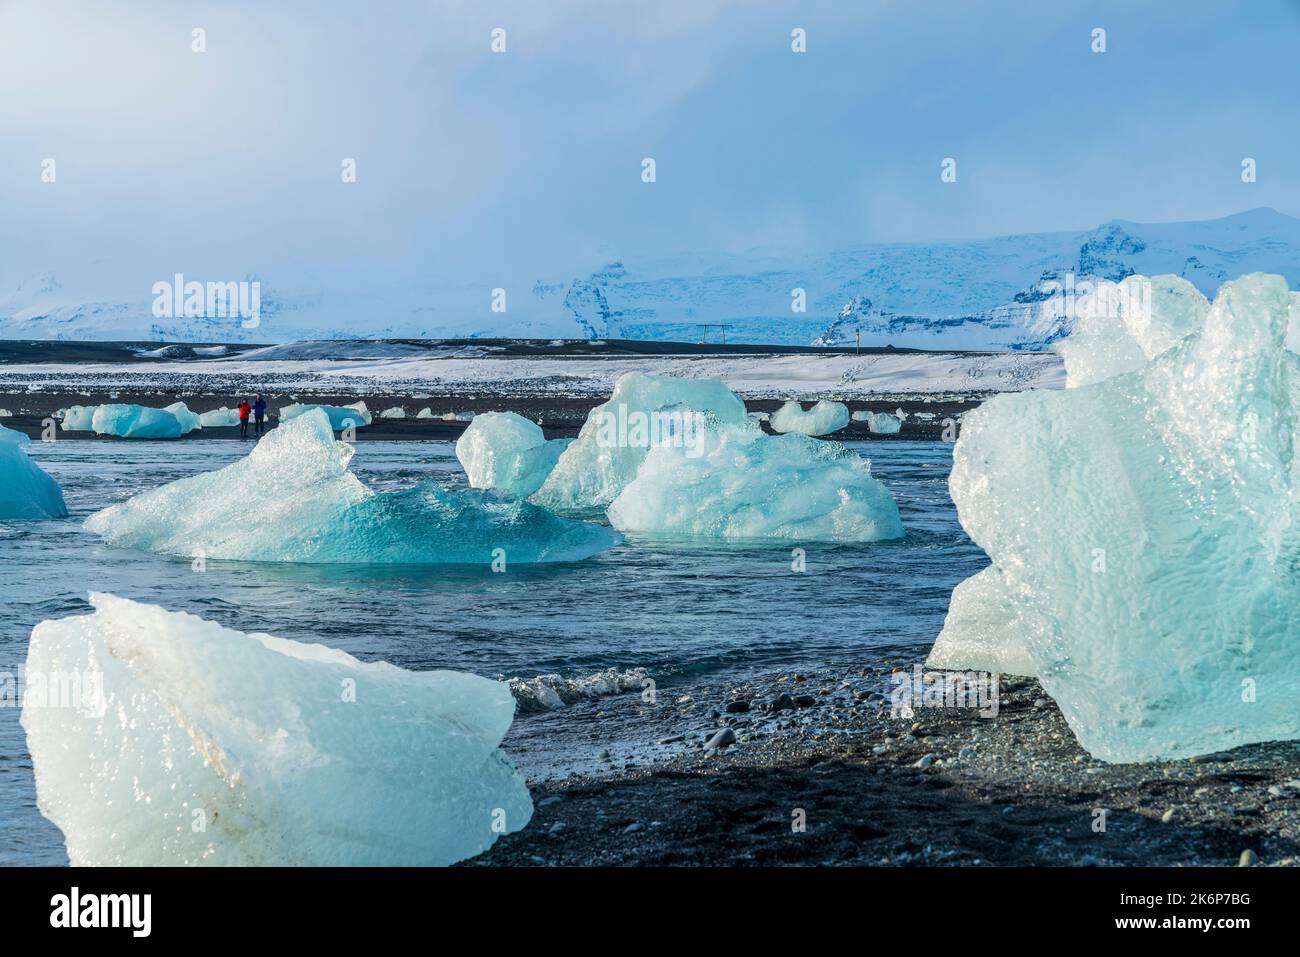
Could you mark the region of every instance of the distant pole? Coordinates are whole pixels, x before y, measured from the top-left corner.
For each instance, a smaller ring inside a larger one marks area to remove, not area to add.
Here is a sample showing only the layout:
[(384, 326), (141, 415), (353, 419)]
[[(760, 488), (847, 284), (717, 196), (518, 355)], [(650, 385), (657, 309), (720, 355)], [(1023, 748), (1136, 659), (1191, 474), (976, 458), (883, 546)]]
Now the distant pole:
[(860, 329), (855, 329), (855, 353), (860, 353)]

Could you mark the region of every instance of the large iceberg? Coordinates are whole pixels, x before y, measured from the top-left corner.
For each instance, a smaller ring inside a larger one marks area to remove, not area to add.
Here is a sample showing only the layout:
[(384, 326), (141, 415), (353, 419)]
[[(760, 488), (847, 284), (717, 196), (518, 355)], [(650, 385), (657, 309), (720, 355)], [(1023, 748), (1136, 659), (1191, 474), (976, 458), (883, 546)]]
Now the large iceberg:
[(61, 425), (63, 431), (92, 431), (98, 434), (127, 438), (156, 439), (178, 438), (198, 425), (198, 417), (189, 412), (183, 403), (178, 402), (165, 409), (146, 407), (136, 404), (106, 404), (92, 407), (72, 406), (65, 410)]
[(333, 439), (332, 424), (322, 410), (312, 410), (268, 433), (247, 457), (217, 471), (185, 478), (146, 492), (90, 516), (85, 525), (112, 544), (176, 556), (268, 562), (415, 564), (438, 563), (468, 564), (561, 562), (585, 559), (618, 543), (620, 537), (606, 527), (560, 518), (543, 508), (474, 490), (446, 491), (429, 482), (399, 491), (375, 493), (347, 470), (353, 448)]
[(741, 425), (747, 422), (744, 403), (719, 380), (707, 379), (695, 380), (632, 372), (624, 374), (617, 381), (610, 399), (590, 411), (578, 437), (566, 448), (532, 501), (551, 507), (571, 509), (608, 506), (634, 478), (651, 447), (670, 441), (689, 446), (699, 432), (711, 425)]
[(849, 424), (850, 418), (848, 409), (843, 403), (820, 399), (810, 410), (804, 411), (799, 402), (791, 400), (784, 403), (770, 418), (769, 423), (774, 431), (781, 433), (799, 433), (811, 436), (827, 435), (844, 428)]
[(497, 490), (504, 494), (521, 498), (529, 496), (539, 488), (553, 469), (559, 457), (571, 440), (560, 439), (547, 441), (541, 428), (530, 420), (511, 412), (490, 412), (477, 415), (457, 440), (455, 453), (465, 470), (471, 487)]
[(26, 434), (0, 426), (0, 520), (30, 521), (64, 517), (68, 514), (61, 489), (57, 482), (32, 461), (25, 450), (31, 441)]
[[(228, 629), (207, 620), (104, 594), (91, 594), (94, 614), (42, 622), (32, 632), (26, 667), (29, 680), (21, 718), (32, 758), (39, 810), (62, 830), (73, 866), (233, 865), (446, 865), (481, 853), (499, 836), (526, 826), (533, 810), (526, 784), (498, 747), (513, 719), (515, 702), (506, 683), (449, 671), (411, 672), (384, 662), (364, 662), (328, 647)], [(66, 676), (64, 696), (34, 695), (33, 675)]]
[(372, 417), (363, 400), (349, 406), (336, 406), (320, 404), (303, 404), (295, 403), (280, 409), (279, 418), (282, 423), (291, 421), (309, 412), (317, 410), (324, 412), (328, 417), (331, 427), (335, 432), (349, 427), (360, 428), (372, 424)]
[[(1106, 761), (1132, 761), (1193, 756), (1254, 742), (1300, 738), (1300, 514), (1300, 358), (1286, 348), (1289, 319), (1300, 318), (1300, 306), (1281, 277), (1256, 274), (1223, 285), (1211, 307), (1175, 277), (1125, 280), (1132, 287), (1149, 281), (1150, 315), (1120, 313), (1121, 343), (1093, 334), (1090, 322), (1079, 339), (1062, 347), (1073, 389), (1001, 394), (965, 416), (949, 485), (963, 525), (994, 565), (959, 588), (930, 661), (950, 668), (991, 667), (1037, 675), (1086, 749)], [(991, 621), (1006, 622), (1000, 641)]]
[(202, 413), (198, 416), (200, 427), (205, 428), (234, 427), (240, 424), (239, 413), (237, 409), (232, 409), (224, 406), (217, 409)]
[(771, 539), (790, 541), (869, 542), (903, 537), (897, 505), (889, 491), (871, 475), (869, 462), (838, 443), (819, 441), (801, 434), (766, 436), (755, 423), (702, 430), (692, 445), (666, 442), (651, 449), (634, 478), (608, 508), (609, 521), (620, 530), (654, 535), (704, 537), (734, 540)]

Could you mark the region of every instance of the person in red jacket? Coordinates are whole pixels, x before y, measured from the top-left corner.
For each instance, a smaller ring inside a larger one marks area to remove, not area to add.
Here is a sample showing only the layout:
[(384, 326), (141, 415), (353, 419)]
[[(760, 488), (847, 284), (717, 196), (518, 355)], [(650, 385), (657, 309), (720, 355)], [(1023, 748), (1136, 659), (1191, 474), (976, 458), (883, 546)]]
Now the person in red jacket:
[(238, 407), (240, 422), (240, 438), (242, 440), (247, 438), (248, 427), (251, 407), (247, 399), (242, 399)]

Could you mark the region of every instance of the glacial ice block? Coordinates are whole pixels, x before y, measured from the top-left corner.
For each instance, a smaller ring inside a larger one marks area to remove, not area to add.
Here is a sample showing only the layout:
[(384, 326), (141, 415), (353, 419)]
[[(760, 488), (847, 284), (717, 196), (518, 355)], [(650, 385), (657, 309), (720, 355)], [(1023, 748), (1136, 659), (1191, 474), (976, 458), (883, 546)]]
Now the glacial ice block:
[(542, 429), (530, 420), (514, 413), (487, 412), (476, 416), (456, 442), (456, 454), (466, 472), (471, 487), (496, 490), (512, 497), (525, 498), (540, 487), (571, 440), (546, 440)]
[(135, 404), (105, 404), (95, 408), (92, 418), (91, 427), (96, 434), (139, 439), (171, 439), (180, 437), (184, 430), (179, 420), (171, 413), (163, 409), (146, 407)]
[(29, 521), (64, 517), (68, 514), (60, 486), (28, 456), (26, 448), (31, 442), (26, 434), (0, 426), (0, 521)]
[[(91, 594), (93, 614), (41, 622), (32, 633), (27, 660), (28, 688), (21, 717), (33, 763), (39, 810), (62, 830), (73, 866), (231, 865), (445, 865), (477, 855), (503, 833), (522, 829), (532, 814), (526, 782), (497, 747), (513, 720), (515, 704), (507, 684), (451, 671), (408, 671), (384, 662), (363, 662), (330, 647), (228, 629), (208, 620), (104, 594)], [(66, 695), (33, 697), (32, 675), (63, 676)]]
[(900, 431), (903, 420), (901, 416), (887, 412), (859, 411), (852, 414), (852, 420), (867, 423), (869, 431), (876, 434), (896, 434)]
[(198, 416), (200, 427), (205, 428), (214, 428), (238, 426), (240, 421), (238, 410), (223, 406), (218, 409), (202, 413)]
[(505, 501), (477, 490), (446, 491), (429, 482), (399, 491), (374, 493), (347, 470), (353, 448), (333, 439), (332, 424), (323, 410), (312, 410), (269, 432), (245, 458), (219, 470), (177, 480), (91, 515), (85, 525), (111, 544), (175, 556), (267, 562), (410, 564), (489, 564), (497, 557), (509, 563), (581, 561), (618, 543), (619, 536), (602, 526), (564, 519), (530, 503)]
[(803, 410), (799, 402), (791, 400), (786, 402), (771, 416), (769, 423), (774, 431), (781, 433), (799, 433), (811, 436), (827, 435), (845, 428), (849, 423), (850, 419), (847, 407), (842, 403), (825, 400), (820, 400), (807, 411)]
[(868, 542), (900, 538), (904, 535), (896, 503), (888, 490), (870, 474), (869, 462), (838, 443), (821, 441), (799, 434), (767, 436), (754, 424), (703, 430), (694, 445), (663, 444), (650, 450), (638, 473), (608, 508), (608, 517), (616, 529), (650, 535), (745, 540), (767, 539), (809, 542)]
[(84, 431), (88, 432), (93, 430), (93, 417), (97, 407), (93, 406), (88, 407), (75, 405), (67, 408), (64, 413), (60, 426), (63, 431)]
[(313, 410), (323, 411), (328, 417), (331, 427), (336, 432), (348, 427), (359, 428), (370, 425), (372, 421), (372, 417), (363, 400), (357, 403), (343, 407), (319, 404), (292, 404), (280, 409), (279, 418), (281, 423), (289, 422)]
[(951, 597), (945, 623), (927, 659), (926, 666), (936, 669), (984, 671), (1002, 674), (1032, 676), (1037, 673), (1027, 648), (1026, 631), (1040, 627), (1039, 622), (1022, 613), (1020, 606), (1008, 592), (997, 568), (992, 566), (956, 585)]
[(163, 408), (163, 410), (174, 416), (180, 425), (183, 435), (203, 427), (200, 416), (190, 411), (184, 402), (179, 401)]
[(696, 380), (629, 372), (618, 379), (610, 399), (590, 411), (578, 437), (561, 454), (558, 462), (532, 500), (547, 507), (568, 509), (602, 507), (611, 503), (635, 476), (650, 447), (678, 435), (686, 442), (706, 423), (717, 425), (742, 425), (748, 421), (743, 402), (719, 380), (705, 379)]
[[(979, 667), (982, 661), (955, 652), (989, 645), (962, 628), (961, 619), (986, 623), (1007, 603), (1028, 626), (1015, 629), (1029, 663), (1087, 751), (1109, 762), (1189, 757), (1255, 742), (1300, 738), (1300, 526), (1297, 501), (1300, 490), (1300, 358), (1285, 347), (1292, 298), (1282, 277), (1256, 274), (1223, 285), (1197, 330), (1134, 369), (1070, 389), (1001, 394), (966, 415), (955, 451), (950, 486), (964, 528), (991, 558), (1000, 582), (982, 612), (956, 599), (935, 654), (954, 667)], [(1189, 297), (1176, 296), (1172, 321), (1155, 295), (1156, 320), (1177, 330)], [(1009, 647), (990, 652), (995, 656), (1019, 653)], [(979, 592), (969, 582), (957, 591)]]

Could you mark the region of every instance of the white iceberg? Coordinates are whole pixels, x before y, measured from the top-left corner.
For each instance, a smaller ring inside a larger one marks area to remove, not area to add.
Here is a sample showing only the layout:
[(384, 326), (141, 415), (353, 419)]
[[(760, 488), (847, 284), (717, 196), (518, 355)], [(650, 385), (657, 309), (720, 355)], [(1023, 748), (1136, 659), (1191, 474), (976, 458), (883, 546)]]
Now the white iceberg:
[(93, 418), (97, 407), (73, 405), (64, 410), (60, 426), (64, 432), (83, 431), (88, 432), (93, 430)]
[(420, 409), (416, 416), (417, 419), (431, 419), (434, 417), (430, 407), (425, 407)]
[(231, 409), (224, 406), (218, 409), (202, 413), (198, 416), (200, 427), (205, 428), (218, 428), (239, 426), (240, 422), (238, 409)]
[(175, 417), (179, 423), (183, 434), (187, 434), (191, 431), (202, 428), (201, 417), (190, 411), (184, 402), (178, 401), (162, 409)]
[[(1145, 364), (1126, 372), (1137, 358), (1116, 359), (1110, 342), (1091, 339), (1103, 357), (1088, 353), (1089, 335), (1064, 348), (1076, 388), (1001, 394), (965, 416), (949, 483), (962, 525), (993, 561), (993, 567), (962, 587), (930, 659), (954, 668), (998, 666), (1033, 672), (1058, 704), (1084, 748), (1105, 761), (1133, 761), (1188, 757), (1255, 742), (1300, 738), (1300, 666), (1300, 514), (1300, 358), (1285, 347), (1289, 322), (1300, 309), (1281, 276), (1252, 275), (1224, 285), (1208, 309), (1177, 278), (1152, 280), (1153, 313), (1141, 328), (1163, 330), (1148, 339), (1132, 335)], [(987, 623), (1000, 616), (1007, 625), (1002, 646)], [(1178, 333), (1200, 315), (1200, 327), (1179, 341)]]
[(26, 434), (0, 426), (0, 521), (29, 521), (65, 517), (68, 513), (59, 484), (29, 457), (26, 450), (31, 441)]
[[(447, 865), (481, 853), (500, 835), (526, 826), (533, 810), (526, 784), (498, 747), (512, 721), (516, 704), (506, 683), (449, 671), (411, 672), (384, 662), (364, 662), (325, 646), (236, 631), (200, 618), (104, 594), (91, 594), (94, 614), (42, 622), (31, 634), (26, 669), (29, 680), (22, 713), (41, 812), (62, 830), (73, 866)], [(33, 696), (32, 675), (71, 676), (66, 699)]]
[(896, 434), (900, 431), (905, 415), (900, 409), (898, 414), (892, 414), (887, 412), (855, 411), (852, 415), (853, 420), (867, 423), (869, 431), (878, 434)]
[(354, 449), (333, 439), (332, 426), (324, 411), (314, 409), (267, 433), (248, 456), (220, 470), (177, 480), (91, 515), (85, 525), (111, 544), (175, 556), (267, 562), (407, 564), (468, 564), (561, 562), (583, 560), (618, 543), (620, 537), (605, 527), (563, 519), (536, 505), (501, 500), (487, 493), (470, 490), (449, 492), (427, 482), (401, 491), (374, 493), (347, 470)]
[(399, 420), (404, 419), (407, 417), (404, 409), (400, 406), (394, 406), (380, 412), (380, 419)]
[(770, 539), (800, 542), (869, 542), (901, 538), (904, 533), (895, 501), (889, 491), (870, 474), (870, 463), (838, 443), (821, 441), (799, 434), (766, 436), (757, 425), (749, 424), (704, 430), (691, 447), (668, 442), (650, 450), (637, 474), (608, 508), (607, 515), (616, 529), (640, 534), (742, 540)]
[(457, 440), (455, 453), (465, 470), (471, 487), (495, 490), (520, 499), (529, 496), (541, 486), (570, 442), (563, 439), (547, 441), (540, 426), (515, 413), (488, 412), (477, 415)]
[(372, 424), (372, 417), (363, 400), (348, 406), (336, 406), (317, 404), (305, 404), (295, 403), (280, 409), (279, 418), (282, 423), (291, 421), (309, 412), (316, 410), (324, 412), (328, 417), (331, 427), (335, 432), (349, 427), (360, 428)]
[(850, 420), (848, 409), (843, 403), (820, 399), (810, 410), (804, 411), (799, 402), (791, 400), (784, 403), (770, 418), (769, 423), (773, 430), (779, 433), (798, 433), (811, 436), (827, 435), (845, 428)]
[(577, 438), (563, 451), (558, 462), (532, 500), (553, 508), (575, 509), (607, 506), (632, 482), (651, 447), (669, 439), (687, 444), (707, 425), (743, 425), (748, 421), (744, 405), (720, 380), (704, 379), (694, 380), (632, 372), (619, 377), (609, 400), (591, 410)]

